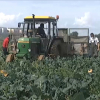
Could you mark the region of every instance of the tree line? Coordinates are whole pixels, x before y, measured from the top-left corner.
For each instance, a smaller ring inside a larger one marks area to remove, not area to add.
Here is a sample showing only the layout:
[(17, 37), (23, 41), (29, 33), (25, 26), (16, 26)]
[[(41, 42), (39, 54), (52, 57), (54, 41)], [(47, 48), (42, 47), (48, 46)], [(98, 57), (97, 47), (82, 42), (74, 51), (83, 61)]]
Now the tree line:
[(100, 33), (95, 35), (99, 40), (100, 42)]
[[(70, 33), (70, 36), (72, 36), (76, 37), (80, 34), (76, 31), (72, 31), (74, 32)], [(100, 42), (100, 33), (95, 35), (99, 40)]]

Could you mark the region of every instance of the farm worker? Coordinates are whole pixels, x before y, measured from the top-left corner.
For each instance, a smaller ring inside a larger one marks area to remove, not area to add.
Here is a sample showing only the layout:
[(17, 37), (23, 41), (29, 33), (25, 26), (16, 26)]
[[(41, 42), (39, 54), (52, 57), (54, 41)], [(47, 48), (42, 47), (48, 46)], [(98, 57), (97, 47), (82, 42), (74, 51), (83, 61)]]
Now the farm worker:
[(98, 56), (99, 46), (99, 41), (97, 37), (94, 37), (96, 36), (92, 33), (91, 32), (89, 42), (90, 46), (89, 44), (90, 50), (89, 55), (90, 57), (94, 56), (97, 57)]
[(8, 51), (8, 46), (10, 38), (10, 35), (7, 35), (9, 36), (5, 38), (3, 42), (3, 46), (2, 44), (3, 47), (3, 51), (4, 55), (8, 55), (9, 54)]
[(40, 27), (38, 27), (37, 31), (37, 35), (40, 35), (42, 38), (46, 38), (46, 35), (44, 29), (44, 24), (42, 23), (41, 22)]

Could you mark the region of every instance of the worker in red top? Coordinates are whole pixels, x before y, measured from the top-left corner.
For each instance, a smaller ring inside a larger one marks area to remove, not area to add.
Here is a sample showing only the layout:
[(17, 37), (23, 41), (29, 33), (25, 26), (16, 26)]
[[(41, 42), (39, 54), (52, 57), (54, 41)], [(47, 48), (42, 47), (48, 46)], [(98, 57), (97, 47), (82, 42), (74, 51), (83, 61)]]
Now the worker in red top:
[(10, 35), (8, 35), (8, 37), (4, 39), (3, 43), (2, 47), (3, 45), (3, 51), (4, 55), (8, 55), (9, 54), (8, 51), (8, 46), (10, 38)]

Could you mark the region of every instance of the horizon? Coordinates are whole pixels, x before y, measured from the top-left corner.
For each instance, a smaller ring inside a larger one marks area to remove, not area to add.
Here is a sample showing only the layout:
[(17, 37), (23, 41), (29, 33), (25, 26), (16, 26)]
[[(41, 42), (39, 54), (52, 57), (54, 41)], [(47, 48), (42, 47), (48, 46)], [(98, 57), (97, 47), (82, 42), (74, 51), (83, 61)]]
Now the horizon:
[(91, 34), (92, 31), (95, 35), (96, 34), (100, 33), (100, 28), (99, 30), (100, 23), (99, 25), (100, 17), (99, 11), (100, 5), (100, 1), (94, 1), (90, 0), (86, 1), (77, 1), (79, 0), (71, 1), (67, 1), (69, 0), (63, 1), (45, 1), (45, 0), (41, 2), (42, 1), (36, 0), (38, 1), (32, 0), (34, 1), (20, 1), (15, 0), (15, 1), (10, 0), (8, 1), (0, 1), (0, 27), (6, 27), (17, 28), (17, 23), (23, 21), (24, 17), (29, 16), (30, 16), (34, 13), (37, 17), (38, 15), (45, 16), (51, 16), (56, 17), (56, 15), (59, 15), (58, 25), (58, 29), (59, 27), (64, 28), (89, 28)]

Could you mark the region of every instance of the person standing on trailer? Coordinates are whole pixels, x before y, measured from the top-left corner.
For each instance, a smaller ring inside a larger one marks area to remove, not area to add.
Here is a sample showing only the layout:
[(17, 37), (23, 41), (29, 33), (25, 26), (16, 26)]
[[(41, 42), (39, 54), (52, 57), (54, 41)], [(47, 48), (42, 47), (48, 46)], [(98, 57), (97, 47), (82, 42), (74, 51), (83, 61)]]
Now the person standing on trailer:
[(3, 47), (3, 53), (5, 56), (9, 54), (8, 51), (8, 46), (10, 38), (10, 35), (7, 35), (9, 36), (5, 38), (2, 45)]
[(95, 37), (94, 33), (92, 33), (90, 34), (89, 45), (90, 48), (89, 51), (90, 49), (89, 53), (89, 57), (94, 57), (92, 56), (97, 57), (98, 56), (99, 46), (99, 41), (97, 37)]

